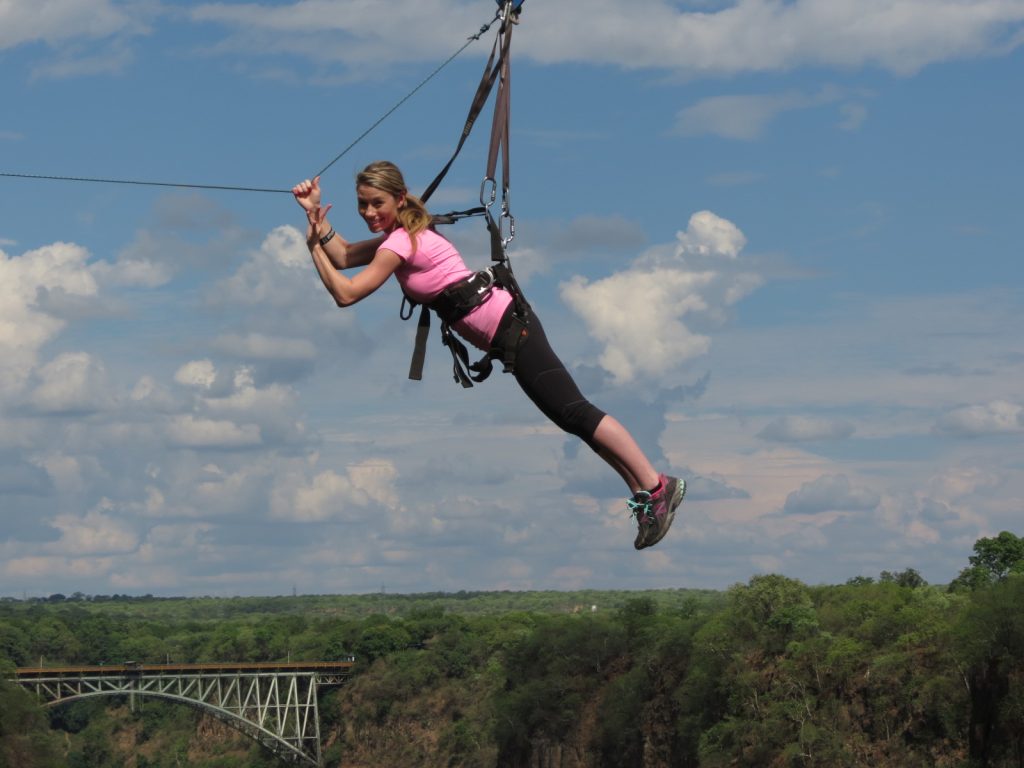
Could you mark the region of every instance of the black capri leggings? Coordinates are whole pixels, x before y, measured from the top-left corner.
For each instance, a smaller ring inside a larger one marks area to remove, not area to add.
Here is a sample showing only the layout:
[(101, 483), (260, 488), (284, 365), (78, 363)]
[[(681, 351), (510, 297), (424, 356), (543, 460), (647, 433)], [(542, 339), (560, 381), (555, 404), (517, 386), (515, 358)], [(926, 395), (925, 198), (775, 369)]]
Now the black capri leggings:
[[(521, 388), (536, 406), (553, 422), (563, 430), (580, 438), (596, 452), (599, 448), (592, 440), (597, 427), (606, 414), (588, 401), (582, 394), (564, 365), (552, 349), (537, 315), (530, 308), (529, 315), (528, 335), (521, 345), (516, 358), (514, 375)], [(514, 310), (514, 305), (510, 305), (495, 335), (495, 339), (503, 339)]]

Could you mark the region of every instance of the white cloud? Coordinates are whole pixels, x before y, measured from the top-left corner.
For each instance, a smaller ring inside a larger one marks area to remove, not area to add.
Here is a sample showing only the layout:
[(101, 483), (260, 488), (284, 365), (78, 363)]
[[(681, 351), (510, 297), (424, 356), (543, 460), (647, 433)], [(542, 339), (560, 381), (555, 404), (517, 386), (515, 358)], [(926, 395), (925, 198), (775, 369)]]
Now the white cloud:
[(580, 275), (561, 285), (561, 298), (585, 321), (591, 334), (605, 345), (598, 362), (620, 383), (627, 383), (639, 374), (662, 375), (677, 369), (688, 360), (706, 353), (710, 347), (710, 338), (692, 330), (683, 320), (697, 315), (720, 322), (725, 310), (760, 285), (760, 278), (752, 273), (739, 271), (735, 264), (747, 240), (736, 226), (708, 211), (701, 211), (691, 217), (687, 230), (678, 233), (676, 245), (652, 248), (636, 260), (630, 268), (606, 278), (592, 282)]
[(138, 545), (138, 536), (129, 526), (108, 514), (111, 504), (105, 499), (98, 508), (92, 510), (81, 516), (70, 514), (59, 514), (50, 524), (61, 532), (61, 537), (57, 542), (47, 545), (46, 550), (50, 553), (77, 557), (132, 552)]
[(930, 494), (935, 498), (951, 502), (963, 500), (975, 494), (988, 492), (998, 487), (1000, 483), (1000, 479), (998, 475), (992, 472), (975, 467), (961, 467), (950, 469), (932, 478), (929, 484)]
[(845, 475), (825, 475), (809, 483), (805, 483), (787, 497), (783, 510), (788, 513), (812, 514), (828, 511), (869, 511), (875, 509), (882, 499), (879, 494), (869, 489), (854, 487)]
[(530, 35), (520, 35), (518, 46), (542, 62), (579, 61), (614, 63), (629, 69), (646, 68), (673, 70), (690, 75), (789, 70), (798, 66), (829, 66), (843, 69), (876, 66), (905, 75), (932, 63), (1012, 47), (1024, 17), (1024, 4), (1016, 0), (979, 0), (967, 4), (956, 0), (800, 0), (785, 3), (762, 0), (739, 0), (711, 12), (689, 12), (666, 0), (641, 0), (627, 4), (613, 0), (566, 0), (525, 8), (523, 24), (530, 24)]
[(754, 139), (761, 135), (765, 127), (780, 113), (808, 106), (805, 98), (796, 94), (767, 95), (731, 95), (710, 97), (680, 111), (677, 117), (675, 131), (684, 136), (711, 134), (733, 139), (748, 140)]
[(224, 397), (203, 399), (203, 403), (211, 413), (243, 415), (255, 419), (262, 414), (269, 415), (288, 410), (296, 404), (295, 392), (288, 387), (281, 385), (271, 385), (265, 388), (256, 388), (251, 381), (237, 381), (237, 391)]
[(130, 7), (107, 0), (49, 0), (41, 3), (7, 2), (0, 4), (0, 50), (28, 43), (43, 42), (53, 46), (63, 41), (78, 38), (100, 39), (128, 31), (141, 31), (138, 22), (129, 15)]
[(371, 459), (349, 466), (344, 475), (328, 469), (308, 480), (297, 474), (285, 477), (274, 490), (271, 503), (271, 517), (300, 522), (335, 520), (358, 522), (366, 517), (368, 506), (375, 504), (394, 510), (398, 504), (398, 497), (395, 491), (396, 468), (392, 462), (382, 459)]
[[(911, 73), (929, 64), (1013, 47), (1024, 16), (1021, 0), (850, 0), (771, 2), (767, 0), (738, 0), (707, 12), (684, 10), (670, 0), (562, 0), (525, 7), (516, 52), (543, 63), (576, 62), (673, 71), (688, 75), (725, 75), (743, 72), (784, 71), (800, 66), (827, 66), (845, 69), (874, 66), (900, 73)], [(254, 51), (310, 55), (309, 37), (345, 35), (346, 46), (313, 45), (318, 62), (330, 57), (357, 71), (372, 53), (382, 50), (379, 16), (367, 5), (328, 7), (316, 0), (303, 0), (287, 6), (211, 3), (192, 9), (194, 22), (222, 24), (230, 33), (218, 50), (231, 52)], [(407, 23), (388, 30), (389, 63), (437, 59), (458, 44), (482, 19), (477, 5), (458, 0), (395, 0), (390, 11)], [(451, 22), (438, 26), (437, 18)]]
[(265, 309), (300, 304), (302, 295), (307, 295), (312, 284), (311, 279), (312, 269), (304, 235), (295, 228), (287, 225), (275, 228), (266, 237), (257, 251), (251, 253), (248, 261), (232, 276), (219, 285), (217, 295), (219, 301), (228, 301), (244, 305), (257, 305)]
[(1004, 400), (995, 400), (988, 403), (954, 409), (938, 420), (937, 430), (950, 434), (971, 437), (994, 434), (1012, 434), (1024, 431), (1024, 409), (1021, 405)]
[[(669, 0), (564, 0), (525, 7), (516, 53), (542, 63), (575, 62), (674, 72), (687, 76), (792, 70), (800, 66), (850, 68), (878, 67), (904, 75), (933, 63), (1011, 50), (1019, 44), (1024, 5), (1020, 0), (853, 0), (770, 2), (766, 0), (738, 0), (709, 11), (685, 10)], [(406, 22), (382, 34), (379, 15), (369, 4), (330, 5), (319, 0), (302, 0), (287, 4), (205, 3), (188, 9), (193, 23), (225, 27), (227, 36), (211, 48), (220, 54), (288, 54), (344, 63), (350, 77), (367, 71), (366, 61), (376, 62), (370, 76), (379, 76), (379, 65), (435, 60), (448, 55), (490, 15), (468, 0), (395, 0), (389, 11)], [(158, 5), (146, 3), (120, 4), (104, 0), (50, 0), (44, 4), (9, 3), (0, 4), (0, 50), (39, 41), (60, 49), (60, 55), (41, 63), (38, 72), (51, 76), (71, 76), (119, 71), (131, 58), (130, 38), (148, 33)], [(344, 36), (346, 45), (329, 44)]]
[(226, 334), (215, 339), (214, 346), (219, 350), (239, 357), (256, 360), (301, 361), (310, 361), (316, 357), (316, 349), (312, 342), (306, 339), (267, 335), (258, 333)]
[(827, 440), (844, 439), (852, 435), (855, 430), (853, 426), (845, 421), (790, 415), (771, 420), (756, 436), (766, 440), (778, 442), (796, 442), (816, 440)]
[(112, 402), (106, 370), (102, 363), (85, 352), (63, 354), (41, 367), (36, 373), (39, 383), (30, 394), (29, 400), (37, 410), (48, 413), (89, 412), (109, 408)]
[(195, 448), (241, 448), (259, 445), (261, 441), (260, 428), (254, 424), (237, 424), (231, 421), (199, 418), (191, 415), (181, 415), (172, 419), (167, 428), (167, 435), (172, 445), (180, 447)]
[(114, 561), (112, 557), (76, 557), (27, 555), (12, 558), (2, 563), (2, 573), (9, 578), (17, 578), (29, 583), (38, 583), (43, 580), (49, 580), (53, 583), (80, 583), (84, 580), (101, 578), (110, 572)]
[[(751, 140), (759, 137), (770, 122), (783, 113), (829, 105), (843, 100), (846, 96), (842, 90), (834, 87), (827, 87), (814, 94), (793, 91), (777, 94), (743, 94), (708, 97), (680, 111), (676, 117), (675, 132), (685, 136), (710, 134), (738, 140)], [(867, 117), (867, 109), (862, 103), (844, 102), (839, 107), (841, 119), (838, 127), (848, 131), (856, 130)]]
[(161, 384), (151, 375), (142, 375), (132, 388), (129, 394), (131, 401), (156, 413), (173, 412), (180, 409), (180, 403), (168, 388)]
[(208, 390), (212, 387), (217, 377), (217, 371), (212, 361), (208, 359), (188, 361), (174, 373), (174, 381), (185, 386)]
[(154, 288), (165, 284), (172, 278), (172, 270), (169, 264), (163, 264), (147, 258), (137, 258), (123, 257), (112, 263), (107, 261), (98, 261), (91, 265), (90, 270), (100, 284), (105, 286), (118, 287), (133, 287)]
[(55, 337), (65, 325), (62, 320), (39, 309), (37, 302), (40, 291), (58, 290), (73, 296), (90, 297), (97, 295), (97, 286), (86, 265), (88, 255), (86, 250), (73, 244), (56, 243), (15, 257), (10, 257), (0, 249), (0, 396), (12, 394), (23, 387), (36, 364), (40, 348)]

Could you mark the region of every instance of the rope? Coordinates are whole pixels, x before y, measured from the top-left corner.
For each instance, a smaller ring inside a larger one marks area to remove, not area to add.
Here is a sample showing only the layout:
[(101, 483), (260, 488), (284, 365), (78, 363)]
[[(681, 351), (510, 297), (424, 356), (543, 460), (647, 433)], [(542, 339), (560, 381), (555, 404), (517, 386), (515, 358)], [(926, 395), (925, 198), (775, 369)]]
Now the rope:
[[(184, 183), (90, 177), (80, 177), (9, 172), (0, 171), (0, 177), (45, 180), (149, 186), (249, 192), (291, 194), (291, 189)], [(463, 45), (443, 62), (353, 141), (339, 153), (315, 175), (320, 176), (331, 167), (422, 88), (475, 41), (480, 39), (500, 16), (500, 9), (496, 16), (480, 27), (477, 33), (469, 37)]]

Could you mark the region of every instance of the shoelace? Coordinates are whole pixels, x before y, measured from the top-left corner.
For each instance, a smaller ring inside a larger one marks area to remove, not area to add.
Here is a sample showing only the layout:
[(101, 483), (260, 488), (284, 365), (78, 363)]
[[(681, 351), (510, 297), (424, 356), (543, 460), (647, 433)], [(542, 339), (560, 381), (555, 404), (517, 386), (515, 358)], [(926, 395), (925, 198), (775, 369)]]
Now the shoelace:
[(650, 514), (652, 503), (652, 499), (649, 494), (644, 494), (648, 497), (644, 500), (637, 500), (637, 496), (627, 500), (627, 505), (630, 510), (630, 516), (640, 524), (643, 522), (642, 518), (649, 518), (654, 517)]

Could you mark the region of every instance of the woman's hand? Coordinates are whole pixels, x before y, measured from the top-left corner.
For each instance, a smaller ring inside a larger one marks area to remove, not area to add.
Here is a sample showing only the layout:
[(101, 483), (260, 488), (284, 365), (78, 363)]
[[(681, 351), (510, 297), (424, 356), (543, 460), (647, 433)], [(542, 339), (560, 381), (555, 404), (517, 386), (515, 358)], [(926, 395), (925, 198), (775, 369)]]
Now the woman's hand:
[(292, 193), (295, 198), (297, 203), (308, 212), (314, 209), (318, 209), (321, 204), (320, 177), (318, 176), (311, 180), (307, 179), (295, 185), (292, 189)]
[(307, 244), (310, 249), (320, 245), (321, 231), (323, 223), (328, 213), (332, 206), (330, 204), (322, 208), (318, 205), (312, 208), (306, 208), (307, 218), (308, 223), (306, 236)]

